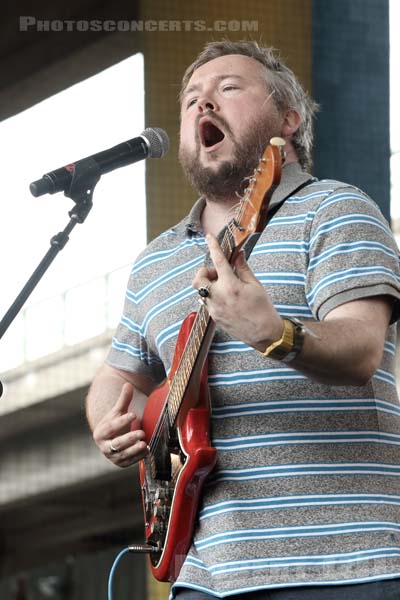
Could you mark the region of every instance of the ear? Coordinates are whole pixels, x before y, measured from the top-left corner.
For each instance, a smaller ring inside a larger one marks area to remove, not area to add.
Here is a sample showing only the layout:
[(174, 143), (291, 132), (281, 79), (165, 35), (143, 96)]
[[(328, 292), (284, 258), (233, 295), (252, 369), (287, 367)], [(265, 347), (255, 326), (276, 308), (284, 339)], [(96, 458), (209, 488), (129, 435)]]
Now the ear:
[(282, 138), (291, 138), (296, 131), (299, 127), (301, 123), (301, 118), (298, 112), (293, 109), (289, 109), (284, 116), (282, 126)]

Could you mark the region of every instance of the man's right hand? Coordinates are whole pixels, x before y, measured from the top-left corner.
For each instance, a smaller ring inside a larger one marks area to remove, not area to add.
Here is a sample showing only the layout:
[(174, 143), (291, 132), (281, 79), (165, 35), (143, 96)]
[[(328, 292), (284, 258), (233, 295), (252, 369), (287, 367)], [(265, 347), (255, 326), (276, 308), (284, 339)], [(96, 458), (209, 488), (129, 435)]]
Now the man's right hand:
[(121, 392), (116, 403), (103, 417), (94, 428), (93, 433), (93, 437), (102, 454), (117, 466), (122, 467), (128, 467), (145, 457), (148, 451), (145, 439), (145, 433), (140, 429), (141, 421), (135, 413), (129, 411), (134, 392), (133, 384), (125, 383), (122, 388)]

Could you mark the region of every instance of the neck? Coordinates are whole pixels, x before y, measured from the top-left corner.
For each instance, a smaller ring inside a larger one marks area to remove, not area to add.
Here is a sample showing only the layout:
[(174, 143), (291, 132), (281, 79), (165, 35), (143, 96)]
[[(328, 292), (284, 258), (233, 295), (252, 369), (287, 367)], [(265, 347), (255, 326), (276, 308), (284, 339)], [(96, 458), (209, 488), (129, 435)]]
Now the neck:
[(235, 199), (226, 199), (212, 200), (206, 199), (206, 204), (201, 217), (202, 230), (207, 234), (209, 233), (216, 236), (219, 232), (233, 217), (235, 208), (239, 202), (239, 198)]
[[(227, 223), (233, 218), (235, 210), (240, 201), (239, 197), (229, 197), (225, 198), (211, 199), (206, 198), (206, 205), (201, 216), (201, 223), (204, 233), (210, 233), (216, 236)], [(287, 143), (285, 147), (286, 155), (284, 165), (285, 166), (298, 161), (298, 158), (294, 149), (291, 143)]]

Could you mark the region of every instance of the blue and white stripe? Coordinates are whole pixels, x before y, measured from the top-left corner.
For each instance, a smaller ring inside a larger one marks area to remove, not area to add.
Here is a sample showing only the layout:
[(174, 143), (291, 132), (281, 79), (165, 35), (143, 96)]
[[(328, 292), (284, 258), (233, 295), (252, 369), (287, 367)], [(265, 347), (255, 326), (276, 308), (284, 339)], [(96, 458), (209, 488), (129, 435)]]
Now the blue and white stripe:
[(154, 292), (159, 288), (177, 278), (194, 269), (199, 268), (204, 261), (204, 256), (200, 256), (181, 265), (156, 278), (152, 279), (149, 284), (146, 285), (136, 292), (128, 289), (126, 295), (128, 300), (135, 304), (139, 304), (150, 294)]
[(201, 551), (214, 546), (228, 544), (235, 544), (255, 540), (259, 541), (264, 540), (273, 540), (281, 538), (288, 539), (321, 536), (325, 537), (330, 536), (347, 535), (352, 533), (363, 534), (374, 532), (391, 532), (396, 534), (400, 534), (400, 524), (395, 522), (387, 521), (353, 521), (353, 522), (320, 524), (316, 525), (247, 529), (226, 531), (201, 538), (196, 540), (195, 545), (197, 551)]
[(132, 345), (127, 343), (121, 342), (114, 337), (112, 340), (112, 347), (121, 352), (126, 353), (145, 362), (146, 364), (150, 365), (155, 364), (159, 365), (163, 363), (159, 358), (159, 357), (146, 351), (139, 347), (136, 347)]
[(199, 514), (200, 521), (234, 512), (258, 512), (268, 510), (275, 510), (290, 509), (304, 507), (310, 508), (315, 507), (353, 505), (391, 505), (400, 507), (400, 495), (363, 493), (364, 494), (347, 493), (349, 494), (321, 494), (281, 496), (266, 498), (261, 498), (241, 499), (219, 502), (209, 505), (201, 510)]
[(226, 373), (210, 374), (208, 380), (209, 386), (212, 387), (236, 386), (241, 384), (262, 383), (274, 381), (291, 380), (305, 380), (306, 377), (293, 369), (289, 368), (274, 368), (272, 369), (267, 369), (231, 372)]
[(137, 261), (133, 268), (132, 274), (136, 275), (143, 269), (151, 266), (153, 268), (159, 262), (167, 260), (183, 251), (184, 251), (193, 246), (202, 247), (206, 247), (207, 245), (204, 237), (194, 237), (192, 238), (185, 238), (182, 242), (175, 246), (166, 250), (160, 250), (148, 254)]
[(335, 477), (342, 475), (347, 476), (371, 476), (400, 477), (400, 465), (393, 464), (371, 463), (355, 463), (319, 463), (287, 464), (263, 466), (258, 466), (249, 468), (227, 469), (222, 469), (210, 476), (208, 481), (210, 485), (222, 481), (228, 482), (241, 481), (262, 480), (271, 478), (316, 476)]
[(236, 450), (240, 450), (248, 448), (253, 448), (295, 444), (297, 445), (312, 444), (335, 444), (352, 443), (365, 444), (370, 443), (400, 446), (400, 435), (395, 433), (390, 433), (371, 431), (344, 432), (342, 431), (319, 431), (317, 432), (275, 433), (260, 435), (252, 435), (236, 437), (220, 438), (213, 437), (212, 444), (219, 451)]
[(275, 254), (288, 253), (297, 254), (305, 256), (309, 253), (309, 246), (307, 242), (303, 241), (283, 241), (281, 242), (268, 242), (257, 244), (254, 249), (251, 256), (253, 257), (262, 255), (267, 254)]
[(340, 193), (334, 193), (329, 196), (320, 202), (318, 212), (323, 210), (332, 205), (342, 202), (348, 203), (353, 200), (357, 202), (361, 202), (371, 206), (371, 200), (366, 196), (359, 193), (355, 193), (348, 191)]
[(356, 225), (367, 225), (382, 230), (386, 235), (391, 233), (387, 225), (377, 218), (363, 213), (351, 213), (344, 216), (337, 217), (324, 222), (319, 226), (317, 228), (310, 240), (310, 249), (318, 241), (319, 236), (325, 236), (330, 233), (339, 228), (347, 227), (351, 226), (352, 228)]
[(380, 412), (400, 417), (400, 406), (380, 399), (359, 398), (341, 399), (337, 398), (307, 399), (288, 398), (283, 400), (270, 400), (241, 404), (236, 404), (226, 405), (219, 407), (213, 407), (212, 419), (220, 419), (257, 416), (263, 414), (285, 413), (283, 414), (310, 412), (310, 413), (321, 412), (338, 412), (339, 414), (349, 411), (371, 411), (378, 413)]
[[(375, 266), (353, 267), (341, 270), (323, 277), (316, 284), (306, 295), (308, 303), (312, 306), (317, 296), (321, 293), (323, 289), (339, 284), (342, 285), (344, 280), (354, 279), (355, 280), (359, 278), (372, 280), (375, 277), (379, 279), (391, 280), (395, 286), (399, 284), (399, 279), (394, 272), (384, 266), (376, 265)], [(360, 285), (363, 284), (361, 280)]]
[[(378, 242), (369, 241), (365, 241), (361, 242), (353, 242), (334, 244), (327, 249), (316, 256), (310, 259), (308, 269), (310, 272), (327, 260), (340, 255), (351, 255), (357, 252), (371, 252), (371, 251), (385, 254), (391, 258), (396, 259), (396, 254), (392, 249), (385, 245)], [(350, 261), (355, 259), (349, 258)], [(366, 256), (363, 260), (367, 260)]]
[(187, 558), (185, 564), (192, 567), (205, 570), (209, 572), (211, 576), (226, 574), (238, 571), (251, 571), (263, 569), (280, 568), (289, 568), (311, 566), (323, 566), (331, 564), (357, 563), (361, 561), (383, 559), (400, 556), (400, 549), (392, 546), (363, 550), (331, 554), (320, 554), (301, 556), (295, 556), (297, 555), (266, 558), (255, 558), (239, 561), (229, 561), (212, 564), (206, 567), (202, 561), (190, 555)]

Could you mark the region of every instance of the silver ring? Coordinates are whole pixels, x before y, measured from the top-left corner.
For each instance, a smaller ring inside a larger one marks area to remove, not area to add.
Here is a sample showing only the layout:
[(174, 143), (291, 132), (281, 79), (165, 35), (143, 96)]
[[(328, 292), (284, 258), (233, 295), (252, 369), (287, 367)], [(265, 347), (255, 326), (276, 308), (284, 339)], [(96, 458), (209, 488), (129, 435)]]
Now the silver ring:
[(205, 285), (207, 286), (203, 286), (198, 289), (198, 293), (201, 297), (202, 298), (206, 298), (210, 297), (210, 289), (211, 285), (209, 284)]
[(112, 454), (112, 455), (120, 452), (120, 450), (114, 447), (111, 441), (110, 444), (110, 454)]

